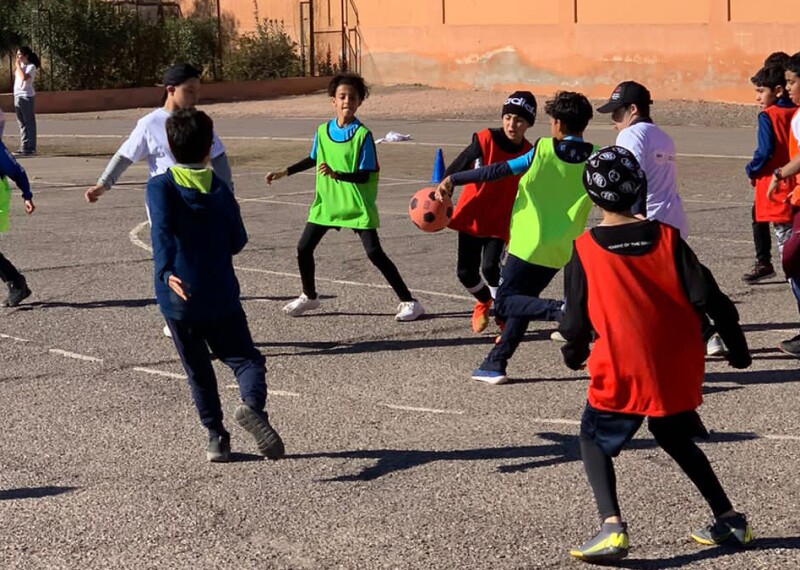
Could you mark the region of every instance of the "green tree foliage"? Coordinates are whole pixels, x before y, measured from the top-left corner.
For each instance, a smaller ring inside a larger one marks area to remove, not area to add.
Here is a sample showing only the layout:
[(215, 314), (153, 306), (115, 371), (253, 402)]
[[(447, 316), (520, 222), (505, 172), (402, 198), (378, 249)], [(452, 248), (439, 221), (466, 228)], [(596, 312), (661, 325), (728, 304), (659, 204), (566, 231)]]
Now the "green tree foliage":
[[(255, 32), (238, 36), (230, 18), (222, 18), (222, 42), (218, 41), (218, 26), (215, 13), (200, 0), (190, 17), (182, 17), (165, 11), (159, 14), (138, 12), (132, 7), (99, 0), (0, 0), (0, 51), (7, 54), (20, 45), (29, 44), (40, 56), (44, 65), (36, 86), (40, 89), (92, 89), (154, 85), (160, 82), (164, 69), (175, 61), (188, 62), (205, 69), (207, 79), (221, 79), (222, 69), (226, 79), (259, 79), (303, 74), (296, 45), (277, 22), (261, 20)], [(221, 51), (224, 61), (218, 60)]]

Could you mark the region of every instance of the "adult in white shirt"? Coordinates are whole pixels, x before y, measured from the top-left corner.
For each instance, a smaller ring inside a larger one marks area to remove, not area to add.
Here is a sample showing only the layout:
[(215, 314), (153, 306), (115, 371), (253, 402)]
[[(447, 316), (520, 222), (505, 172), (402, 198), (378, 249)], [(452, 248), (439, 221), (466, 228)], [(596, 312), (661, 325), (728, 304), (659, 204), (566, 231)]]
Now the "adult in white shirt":
[[(162, 106), (140, 119), (127, 139), (112, 158), (96, 184), (85, 192), (87, 202), (93, 203), (116, 183), (132, 163), (147, 159), (150, 178), (162, 174), (177, 163), (169, 147), (166, 132), (166, 120), (176, 110), (194, 108), (198, 100), (200, 85), (200, 71), (188, 64), (175, 64), (166, 70), (163, 80), (165, 92)], [(233, 190), (232, 175), (223, 144), (215, 133), (213, 139), (211, 154), (211, 164), (215, 173)]]
[(36, 70), (40, 65), (39, 57), (27, 46), (21, 46), (16, 53), (14, 80), (14, 97), (15, 111), (20, 131), (20, 148), (16, 156), (33, 156), (36, 152), (37, 136), (35, 110), (35, 90), (34, 85)]
[(688, 235), (688, 225), (681, 199), (677, 191), (676, 156), (674, 143), (670, 136), (654, 124), (650, 116), (650, 106), (652, 102), (650, 92), (642, 85), (633, 81), (625, 81), (616, 87), (607, 103), (597, 109), (598, 113), (610, 113), (613, 126), (619, 133), (616, 140), (616, 144), (629, 150), (635, 155), (646, 175), (648, 189), (645, 202), (644, 198), (634, 206), (633, 213), (648, 219), (654, 219), (679, 229), (682, 238), (686, 239)]
[[(163, 80), (165, 91), (162, 107), (153, 111), (138, 121), (135, 128), (110, 161), (96, 184), (85, 192), (85, 198), (89, 203), (93, 203), (115, 184), (128, 167), (135, 162), (147, 159), (150, 178), (162, 174), (177, 163), (169, 147), (166, 131), (166, 120), (176, 110), (193, 108), (198, 100), (200, 85), (200, 71), (188, 64), (174, 64), (166, 70)], [(214, 132), (210, 156), (212, 168), (217, 176), (233, 191), (232, 175), (223, 144)], [(164, 330), (165, 336), (172, 336), (165, 325)]]

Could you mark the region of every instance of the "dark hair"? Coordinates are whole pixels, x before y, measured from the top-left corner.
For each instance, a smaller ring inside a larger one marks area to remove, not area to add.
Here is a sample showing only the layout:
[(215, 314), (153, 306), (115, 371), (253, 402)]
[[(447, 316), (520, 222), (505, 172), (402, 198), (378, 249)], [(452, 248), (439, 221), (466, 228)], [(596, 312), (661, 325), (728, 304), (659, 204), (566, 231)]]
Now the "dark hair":
[(568, 133), (575, 134), (581, 134), (586, 128), (593, 115), (593, 111), (592, 106), (586, 97), (581, 93), (562, 91), (558, 91), (553, 100), (547, 101), (545, 105), (545, 111), (549, 116), (562, 122)]
[(18, 51), (28, 59), (29, 63), (33, 64), (37, 68), (41, 68), (41, 62), (39, 56), (31, 50), (30, 46), (22, 46), (18, 48)]
[(785, 68), (790, 58), (790, 55), (782, 51), (772, 53), (764, 60), (764, 66), (776, 65), (780, 67)]
[(203, 162), (209, 155), (213, 140), (213, 120), (202, 111), (194, 109), (184, 109), (175, 112), (166, 120), (166, 131), (170, 149), (177, 162), (183, 164), (194, 164)]
[(766, 87), (773, 90), (779, 86), (786, 88), (786, 82), (784, 67), (776, 65), (770, 65), (761, 68), (751, 79), (751, 82), (757, 87)]
[(329, 96), (334, 97), (337, 89), (339, 85), (349, 85), (355, 88), (358, 93), (361, 100), (365, 100), (369, 95), (369, 89), (362, 77), (355, 73), (344, 72), (340, 73), (337, 73), (331, 80), (328, 86), (327, 92)]
[(800, 51), (790, 57), (786, 64), (786, 70), (790, 72), (795, 74), (796, 76), (800, 77)]

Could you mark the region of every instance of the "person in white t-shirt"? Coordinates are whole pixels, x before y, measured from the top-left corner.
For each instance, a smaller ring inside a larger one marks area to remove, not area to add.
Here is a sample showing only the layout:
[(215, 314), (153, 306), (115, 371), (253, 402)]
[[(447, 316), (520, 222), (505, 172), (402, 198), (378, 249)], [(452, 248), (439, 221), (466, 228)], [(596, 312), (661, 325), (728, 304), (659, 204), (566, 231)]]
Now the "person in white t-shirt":
[(36, 154), (37, 138), (35, 107), (35, 90), (34, 85), (36, 70), (40, 65), (39, 57), (27, 46), (21, 46), (16, 53), (14, 80), (14, 98), (15, 110), (20, 132), (20, 150), (14, 154), (17, 156), (32, 156)]
[(683, 240), (688, 237), (688, 225), (682, 202), (677, 190), (676, 157), (675, 145), (670, 136), (654, 124), (650, 116), (650, 106), (652, 102), (650, 92), (642, 85), (633, 81), (625, 81), (616, 87), (607, 103), (597, 109), (598, 113), (610, 113), (613, 126), (619, 132), (615, 144), (627, 149), (635, 155), (646, 175), (648, 184), (646, 200), (642, 200), (634, 206), (633, 213), (648, 219), (654, 219), (672, 226), (679, 230)]
[[(132, 163), (147, 159), (150, 178), (162, 174), (177, 163), (169, 147), (166, 132), (166, 120), (176, 110), (194, 108), (199, 96), (200, 82), (200, 71), (188, 64), (175, 64), (166, 70), (163, 81), (165, 89), (163, 105), (140, 119), (126, 141), (122, 145), (110, 161), (96, 184), (85, 192), (85, 197), (88, 202), (93, 203), (116, 183)], [(211, 164), (215, 173), (233, 190), (232, 175), (223, 144), (215, 132), (211, 152)]]
[[(684, 241), (688, 236), (688, 223), (681, 199), (677, 191), (676, 149), (672, 138), (655, 124), (650, 117), (651, 95), (646, 87), (634, 81), (624, 81), (615, 88), (608, 102), (597, 109), (598, 113), (611, 114), (612, 123), (618, 134), (615, 144), (631, 151), (635, 155), (647, 178), (647, 193), (632, 207), (632, 213), (642, 219), (653, 219), (676, 228)], [(707, 343), (707, 354), (713, 356), (724, 355), (727, 349), (709, 321), (704, 319), (704, 338)]]
[[(90, 203), (94, 203), (117, 182), (126, 169), (133, 163), (147, 159), (150, 178), (164, 173), (177, 163), (169, 147), (166, 131), (166, 122), (172, 113), (178, 110), (194, 108), (197, 101), (200, 87), (200, 71), (187, 63), (173, 65), (165, 71), (163, 82), (165, 89), (162, 107), (153, 111), (138, 121), (135, 128), (110, 161), (96, 184), (85, 192), (85, 198)], [(233, 191), (232, 175), (223, 144), (214, 132), (210, 156), (212, 169), (217, 176)], [(169, 329), (165, 326), (163, 331), (165, 336), (171, 336)]]

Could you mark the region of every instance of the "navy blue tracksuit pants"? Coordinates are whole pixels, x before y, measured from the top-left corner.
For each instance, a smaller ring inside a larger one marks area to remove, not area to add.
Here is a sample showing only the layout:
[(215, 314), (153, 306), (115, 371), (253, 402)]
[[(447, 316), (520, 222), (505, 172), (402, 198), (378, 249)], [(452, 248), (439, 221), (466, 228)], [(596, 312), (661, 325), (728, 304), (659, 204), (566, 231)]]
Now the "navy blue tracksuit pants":
[(223, 416), (215, 373), (212, 364), (210, 349), (219, 360), (232, 369), (239, 387), (241, 401), (257, 411), (264, 410), (267, 396), (265, 358), (254, 345), (243, 308), (235, 313), (212, 321), (197, 321), (166, 319), (175, 345), (187, 375), (192, 397), (202, 424), (209, 430), (210, 435), (220, 435), (226, 431), (223, 425)]
[(498, 318), (506, 323), (499, 342), (494, 346), (480, 367), (484, 370), (491, 370), (505, 373), (508, 361), (513, 355), (523, 338), (531, 320), (551, 320), (554, 314), (558, 312), (561, 303), (555, 300), (538, 298), (560, 269), (532, 264), (509, 254), (503, 269), (495, 303), (495, 312)]

